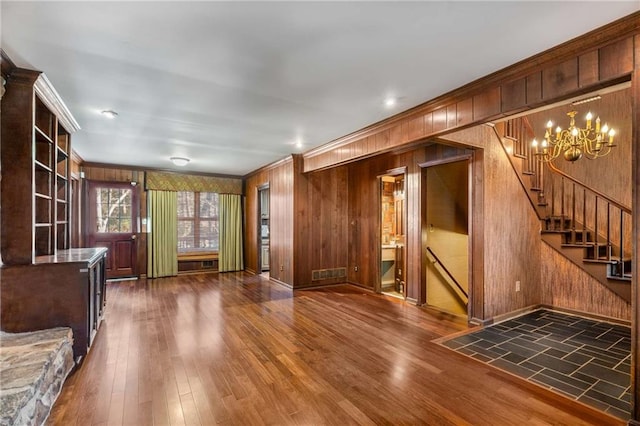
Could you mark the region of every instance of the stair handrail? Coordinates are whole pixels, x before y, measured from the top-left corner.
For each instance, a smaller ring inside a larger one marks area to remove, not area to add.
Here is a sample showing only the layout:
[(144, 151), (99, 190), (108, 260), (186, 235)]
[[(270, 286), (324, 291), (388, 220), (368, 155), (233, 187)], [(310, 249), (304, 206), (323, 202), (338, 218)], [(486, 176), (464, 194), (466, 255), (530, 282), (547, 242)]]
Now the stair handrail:
[[(525, 192), (530, 203), (539, 220), (543, 220), (544, 218), (536, 206), (537, 201), (533, 199), (529, 189), (525, 183), (515, 164), (512, 154), (520, 155), (530, 161), (529, 156), (524, 148), (525, 143), (517, 138), (517, 135), (511, 133), (514, 119), (504, 121), (504, 127), (502, 127), (502, 132), (498, 131), (498, 127), (492, 126), (495, 134), (501, 142), (500, 144), (502, 147), (515, 173), (517, 178)], [(503, 141), (503, 138), (509, 138), (517, 143), (518, 147), (514, 147), (513, 152), (509, 151)], [(530, 134), (534, 134), (532, 128), (526, 117), (519, 117), (517, 120), (522, 123)], [(540, 167), (538, 173), (542, 173), (542, 167)], [(542, 177), (538, 177), (540, 184), (542, 181)], [(536, 164), (537, 160), (532, 163)]]
[(600, 198), (605, 200), (609, 203), (613, 205), (628, 214), (632, 214), (632, 210), (628, 207), (611, 198), (605, 194), (573, 177), (555, 166), (552, 162), (548, 162), (547, 164), (550, 170), (555, 173), (575, 183), (581, 187), (591, 192)]
[(463, 289), (463, 288), (456, 279), (446, 267), (433, 251), (428, 245), (426, 249), (433, 257), (436, 261), (431, 263), (438, 263), (450, 279), (454, 282), (457, 287), (464, 295), (467, 299), (468, 301), (468, 292)]

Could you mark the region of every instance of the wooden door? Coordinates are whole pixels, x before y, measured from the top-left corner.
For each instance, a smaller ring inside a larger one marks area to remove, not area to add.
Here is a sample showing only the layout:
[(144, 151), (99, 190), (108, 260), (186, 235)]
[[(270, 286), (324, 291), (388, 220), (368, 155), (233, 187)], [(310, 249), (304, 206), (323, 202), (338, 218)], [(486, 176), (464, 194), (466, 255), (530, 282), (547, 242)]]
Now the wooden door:
[(137, 236), (136, 232), (138, 213), (138, 194), (137, 187), (127, 182), (104, 182), (90, 181), (88, 187), (89, 191), (88, 198), (89, 202), (87, 242), (89, 247), (104, 247), (108, 248), (106, 263), (106, 277), (110, 279), (137, 276), (136, 264), (137, 256)]

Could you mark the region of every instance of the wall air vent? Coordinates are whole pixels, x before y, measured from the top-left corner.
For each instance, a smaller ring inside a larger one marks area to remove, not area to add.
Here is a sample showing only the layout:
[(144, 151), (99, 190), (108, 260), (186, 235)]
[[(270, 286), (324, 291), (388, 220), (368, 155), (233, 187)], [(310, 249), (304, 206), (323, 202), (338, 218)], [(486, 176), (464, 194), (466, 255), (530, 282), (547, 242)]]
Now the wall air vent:
[(312, 281), (316, 281), (327, 280), (333, 279), (346, 278), (346, 267), (342, 267), (338, 268), (317, 270), (312, 270)]

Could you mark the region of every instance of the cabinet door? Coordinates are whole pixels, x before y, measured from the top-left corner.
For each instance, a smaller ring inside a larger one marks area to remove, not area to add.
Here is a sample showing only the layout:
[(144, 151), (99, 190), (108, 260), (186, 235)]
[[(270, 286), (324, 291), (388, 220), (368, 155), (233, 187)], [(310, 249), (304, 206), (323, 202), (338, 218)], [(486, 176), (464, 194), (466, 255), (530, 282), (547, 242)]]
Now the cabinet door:
[(96, 309), (97, 307), (95, 302), (96, 298), (95, 276), (94, 274), (95, 268), (89, 268), (88, 275), (88, 295), (89, 295), (87, 303), (88, 305), (87, 328), (87, 332), (89, 347), (92, 343), (95, 333), (97, 324), (96, 323), (96, 319), (97, 313)]

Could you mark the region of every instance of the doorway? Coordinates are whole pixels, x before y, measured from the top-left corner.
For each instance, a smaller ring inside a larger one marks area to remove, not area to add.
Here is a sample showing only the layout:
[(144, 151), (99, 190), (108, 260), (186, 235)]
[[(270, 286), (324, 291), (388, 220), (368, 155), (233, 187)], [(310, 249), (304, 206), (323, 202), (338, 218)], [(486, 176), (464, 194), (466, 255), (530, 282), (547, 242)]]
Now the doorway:
[(457, 315), (468, 316), (470, 273), (470, 209), (469, 182), (471, 169), (469, 159), (434, 164), (423, 169), (423, 196), (426, 202), (423, 212), (423, 226), (426, 236), (424, 279), (426, 294), (425, 302), (430, 307)]
[(406, 225), (405, 171), (401, 170), (380, 176), (380, 239), (381, 243), (379, 257), (380, 261), (379, 290), (383, 294), (404, 299), (406, 295), (406, 285), (405, 278), (406, 270), (405, 259), (406, 237), (405, 233)]
[(270, 239), (270, 229), (269, 206), (270, 202), (269, 185), (266, 184), (258, 188), (258, 216), (259, 220), (258, 227), (259, 232), (258, 239), (258, 265), (259, 273), (268, 275), (270, 268), (269, 255)]
[(136, 186), (129, 182), (103, 182), (89, 181), (88, 186), (89, 193), (87, 242), (89, 247), (104, 247), (108, 249), (106, 261), (106, 275), (107, 279), (131, 277), (137, 276), (137, 236), (136, 232), (138, 213), (138, 194)]

